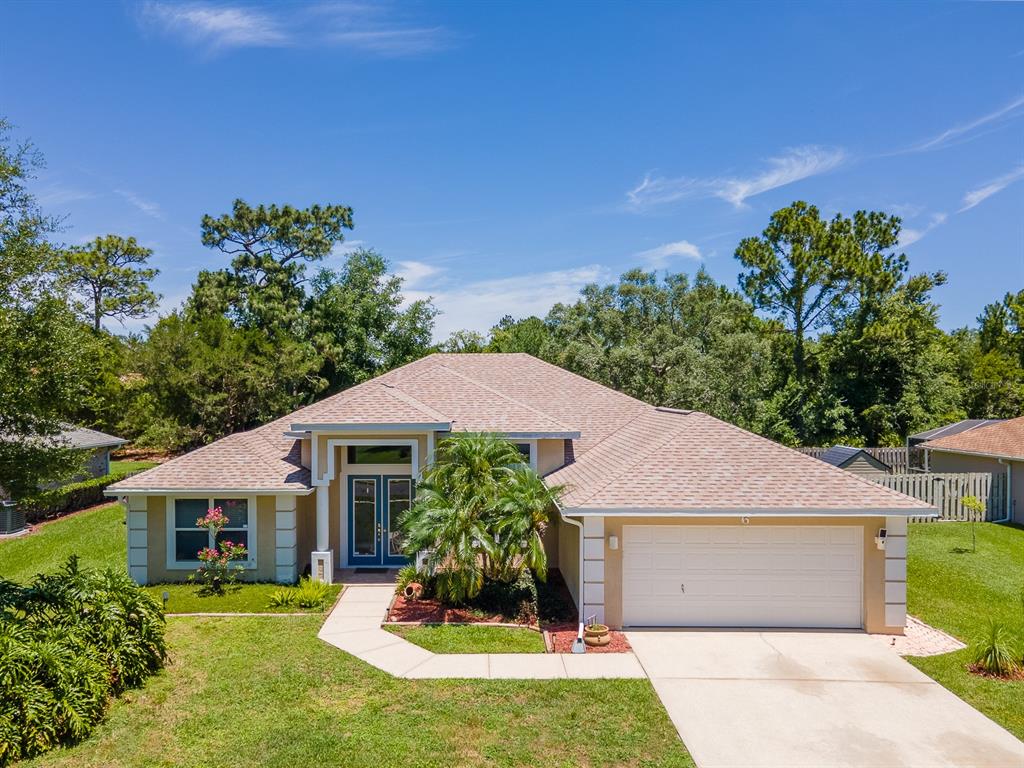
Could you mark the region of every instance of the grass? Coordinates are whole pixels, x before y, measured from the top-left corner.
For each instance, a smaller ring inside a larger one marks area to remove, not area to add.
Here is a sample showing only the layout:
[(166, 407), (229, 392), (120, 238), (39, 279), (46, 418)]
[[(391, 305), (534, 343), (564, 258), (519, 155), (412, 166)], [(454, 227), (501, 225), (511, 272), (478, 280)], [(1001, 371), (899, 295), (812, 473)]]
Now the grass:
[(161, 462), (144, 460), (110, 460), (110, 473), (129, 472), (136, 473), (156, 466)]
[(542, 633), (524, 628), (499, 627), (474, 624), (450, 625), (406, 626), (386, 626), (387, 630), (434, 653), (545, 653), (545, 648)]
[(141, 689), (112, 705), (108, 721), (81, 745), (44, 756), (25, 765), (79, 768), (134, 766), (231, 767), (242, 765), (288, 768), (298, 765), (343, 765), (347, 768), (446, 768), (453, 765), (510, 768), (542, 765), (555, 767), (618, 766), (679, 768), (694, 766), (648, 680), (478, 681), (417, 681), (396, 679), (316, 639), (319, 617), (183, 618), (169, 619), (170, 666)]
[[(146, 590), (159, 600), (162, 600), (162, 592), (167, 591), (170, 596), (166, 606), (166, 613), (207, 613), (228, 612), (251, 613), (299, 613), (303, 612), (322, 613), (322, 610), (313, 611), (295, 606), (280, 608), (272, 608), (268, 606), (270, 595), (274, 592), (283, 588), (281, 584), (268, 583), (243, 584), (221, 596), (213, 595), (199, 595), (199, 586), (190, 584), (170, 584), (149, 586)], [(341, 590), (341, 584), (335, 584), (330, 586), (325, 610), (329, 610), (335, 602)]]
[(117, 501), (76, 513), (43, 525), (33, 533), (0, 541), (0, 577), (22, 583), (29, 581), (36, 573), (51, 572), (61, 566), (71, 554), (78, 554), (82, 566), (102, 568), (111, 567), (126, 568), (126, 538), (123, 507)]
[[(970, 644), (983, 630), (989, 618), (1004, 622), (1014, 633), (1019, 642), (1024, 642), (1024, 527), (980, 523), (976, 525), (977, 549), (972, 553), (970, 523), (923, 523), (910, 526), (908, 560), (908, 612)], [(1024, 739), (1024, 681), (1002, 681), (980, 677), (969, 672), (970, 650), (965, 650), (933, 657), (907, 658), (911, 663), (1018, 737)]]

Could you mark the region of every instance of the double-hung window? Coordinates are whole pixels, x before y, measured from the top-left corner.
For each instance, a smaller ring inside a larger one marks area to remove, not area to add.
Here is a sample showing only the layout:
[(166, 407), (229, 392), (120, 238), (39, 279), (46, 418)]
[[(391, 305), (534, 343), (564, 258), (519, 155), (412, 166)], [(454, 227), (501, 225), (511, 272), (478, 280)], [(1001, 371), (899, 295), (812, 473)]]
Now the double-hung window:
[[(224, 540), (244, 545), (247, 549), (247, 558), (240, 563), (249, 569), (256, 566), (256, 504), (254, 497), (189, 497), (185, 498), (168, 498), (168, 568), (180, 568), (191, 569), (199, 566), (198, 554), (203, 548), (216, 546)], [(228, 520), (224, 528), (216, 534), (212, 534), (208, 529), (197, 527), (196, 522), (214, 507), (219, 507)]]

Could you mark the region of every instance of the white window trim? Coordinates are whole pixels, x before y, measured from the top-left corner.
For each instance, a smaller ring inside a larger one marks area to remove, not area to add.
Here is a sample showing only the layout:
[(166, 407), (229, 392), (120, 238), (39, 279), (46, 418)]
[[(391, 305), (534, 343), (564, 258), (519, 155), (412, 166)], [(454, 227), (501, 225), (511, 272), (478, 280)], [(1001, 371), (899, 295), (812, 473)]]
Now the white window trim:
[[(327, 454), (327, 466), (322, 475), (319, 471), (318, 452), (315, 447), (317, 443), (313, 442), (313, 451), (311, 457), (311, 472), (313, 485), (326, 486), (336, 477), (335, 452), (336, 447), (359, 446), (411, 446), (411, 466), (410, 473), (413, 478), (418, 478), (420, 470), (419, 447), (419, 439), (395, 439), (385, 438), (363, 439), (329, 438), (326, 440)], [(356, 466), (376, 466), (374, 465), (352, 465)]]
[(538, 468), (538, 441), (535, 439), (525, 439), (505, 438), (514, 445), (529, 445), (529, 467), (536, 472)]
[(175, 499), (204, 499), (207, 503), (208, 509), (213, 507), (214, 498), (244, 498), (247, 502), (249, 513), (248, 539), (247, 550), (248, 559), (244, 561), (235, 561), (247, 570), (254, 570), (257, 566), (257, 525), (258, 513), (256, 496), (240, 495), (236, 492), (224, 492), (213, 494), (183, 493), (166, 497), (165, 519), (167, 533), (166, 570), (195, 570), (203, 564), (199, 561), (178, 561), (175, 557)]

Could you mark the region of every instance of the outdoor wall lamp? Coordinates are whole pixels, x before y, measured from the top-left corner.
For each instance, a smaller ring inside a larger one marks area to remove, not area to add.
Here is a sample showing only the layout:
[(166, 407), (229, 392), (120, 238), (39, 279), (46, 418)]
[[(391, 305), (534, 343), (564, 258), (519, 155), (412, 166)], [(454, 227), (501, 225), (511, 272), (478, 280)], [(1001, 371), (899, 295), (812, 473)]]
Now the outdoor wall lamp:
[(874, 539), (876, 545), (879, 550), (885, 550), (885, 544), (887, 536), (887, 530), (884, 528), (880, 528), (878, 532)]
[(619, 546), (619, 541), (618, 536), (614, 535), (610, 535), (608, 538), (608, 548), (611, 550), (618, 550)]

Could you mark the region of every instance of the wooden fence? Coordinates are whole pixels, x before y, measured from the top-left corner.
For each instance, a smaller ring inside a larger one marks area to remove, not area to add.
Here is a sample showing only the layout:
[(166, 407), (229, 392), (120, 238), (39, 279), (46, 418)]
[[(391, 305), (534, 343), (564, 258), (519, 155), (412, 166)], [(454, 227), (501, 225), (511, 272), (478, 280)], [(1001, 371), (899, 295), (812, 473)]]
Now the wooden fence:
[[(1007, 498), (1007, 477), (1005, 473), (914, 473), (910, 474), (897, 474), (866, 478), (892, 489), (929, 503), (936, 508), (939, 518), (912, 517), (911, 522), (942, 520), (968, 521), (973, 518), (980, 522), (1005, 518)], [(962, 506), (961, 500), (967, 496), (974, 496), (986, 503), (985, 515), (975, 515)]]
[[(890, 466), (895, 474), (903, 473), (908, 471), (908, 456), (906, 447), (865, 447), (864, 450), (880, 461)], [(796, 450), (818, 459), (830, 448), (822, 447), (801, 447)]]

